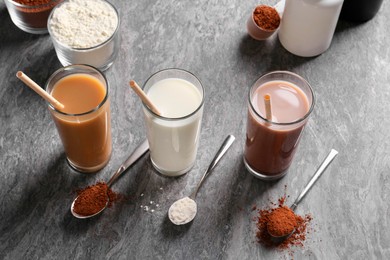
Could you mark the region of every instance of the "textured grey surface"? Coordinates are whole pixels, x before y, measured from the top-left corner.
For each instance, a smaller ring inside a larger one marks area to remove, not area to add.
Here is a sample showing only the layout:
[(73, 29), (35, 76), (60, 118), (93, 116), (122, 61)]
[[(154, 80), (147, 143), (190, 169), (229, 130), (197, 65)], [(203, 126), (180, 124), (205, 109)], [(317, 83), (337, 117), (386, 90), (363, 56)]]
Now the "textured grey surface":
[[(369, 22), (358, 25), (340, 21), (331, 46), (326, 53), (314, 58), (299, 58), (285, 51), (276, 37), (262, 43), (247, 37), (245, 24), (250, 11), (259, 2), (226, 0), (220, 1), (127, 1), (113, 1), (120, 13), (122, 42), (119, 57), (106, 75), (111, 85), (113, 154), (109, 164), (100, 172), (88, 175), (75, 172), (68, 167), (59, 138), (44, 101), (15, 77), (16, 70), (22, 70), (43, 86), (50, 74), (60, 67), (48, 35), (31, 35), (18, 30), (10, 20), (4, 1), (0, 3), (0, 259), (169, 259), (280, 259), (291, 258), (287, 253), (266, 249), (256, 242), (253, 205), (264, 207), (284, 194), (285, 190), (291, 201), (295, 198), (331, 148), (337, 149), (340, 154), (297, 209), (299, 214), (312, 213), (315, 232), (310, 233), (304, 248), (294, 248), (294, 259), (390, 259), (390, 237), (388, 229), (390, 218), (390, 157), (389, 153), (390, 105), (390, 36), (388, 32), (389, 2), (385, 1), (377, 16)], [(206, 89), (205, 109), (199, 149), (195, 167), (182, 178), (166, 178), (156, 174), (147, 158), (143, 159), (114, 185), (113, 190), (133, 197), (129, 202), (116, 205), (92, 220), (77, 220), (71, 216), (69, 209), (75, 190), (108, 178), (128, 155), (145, 137), (140, 102), (128, 86), (128, 81), (133, 78), (141, 84), (154, 72), (169, 67), (177, 67), (189, 70), (198, 76)], [(254, 178), (245, 170), (242, 159), (246, 120), (246, 95), (253, 81), (265, 72), (278, 69), (290, 70), (303, 76), (312, 84), (317, 102), (288, 175), (276, 183), (264, 183)], [(175, 227), (167, 220), (167, 210), (171, 203), (191, 192), (220, 144), (228, 133), (237, 136), (235, 144), (198, 193), (198, 214), (193, 223), (185, 227)], [(148, 205), (151, 200), (161, 205), (152, 213), (143, 211), (140, 205)]]

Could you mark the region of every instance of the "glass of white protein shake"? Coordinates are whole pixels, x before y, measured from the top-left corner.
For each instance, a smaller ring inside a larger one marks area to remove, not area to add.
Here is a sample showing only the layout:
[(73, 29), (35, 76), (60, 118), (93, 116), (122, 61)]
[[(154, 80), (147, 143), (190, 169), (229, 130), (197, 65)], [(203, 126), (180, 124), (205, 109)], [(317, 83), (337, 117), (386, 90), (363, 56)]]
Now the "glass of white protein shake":
[(154, 74), (144, 83), (143, 90), (162, 115), (157, 115), (144, 103), (143, 108), (147, 131), (147, 135), (150, 148), (150, 155), (151, 161), (155, 169), (162, 174), (168, 176), (179, 176), (189, 171), (194, 164), (196, 157), (199, 140), (204, 100), (204, 89), (199, 79), (191, 73), (187, 71), (179, 69), (165, 69)]

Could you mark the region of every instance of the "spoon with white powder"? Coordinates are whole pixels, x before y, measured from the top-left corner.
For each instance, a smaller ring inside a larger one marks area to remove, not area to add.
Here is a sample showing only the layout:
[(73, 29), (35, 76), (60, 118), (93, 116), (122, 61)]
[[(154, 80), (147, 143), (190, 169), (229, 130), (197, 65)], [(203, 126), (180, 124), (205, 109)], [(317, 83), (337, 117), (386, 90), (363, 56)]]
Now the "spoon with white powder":
[(234, 135), (229, 135), (225, 140), (216, 154), (214, 158), (195, 189), (191, 195), (178, 200), (172, 204), (168, 211), (169, 218), (173, 224), (178, 225), (183, 225), (188, 223), (194, 219), (196, 215), (197, 211), (197, 205), (195, 201), (196, 196), (199, 189), (203, 182), (208, 176), (212, 171), (233, 143), (235, 139)]

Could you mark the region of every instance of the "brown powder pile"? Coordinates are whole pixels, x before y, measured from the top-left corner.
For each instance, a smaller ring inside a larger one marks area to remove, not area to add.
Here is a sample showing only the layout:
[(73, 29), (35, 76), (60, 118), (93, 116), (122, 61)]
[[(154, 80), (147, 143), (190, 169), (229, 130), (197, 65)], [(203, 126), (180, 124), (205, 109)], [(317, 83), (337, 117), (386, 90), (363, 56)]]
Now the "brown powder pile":
[(50, 3), (53, 0), (12, 0), (14, 1), (21, 4), (25, 5), (34, 6), (42, 5)]
[(74, 209), (73, 207), (74, 212), (80, 215), (85, 216), (92, 215), (98, 212), (105, 207), (107, 202), (107, 198), (109, 199), (107, 207), (110, 207), (116, 202), (122, 199), (123, 196), (114, 192), (109, 188), (105, 182), (99, 182), (94, 185), (89, 186), (77, 192), (78, 196), (74, 204)]
[(256, 24), (261, 28), (265, 30), (272, 31), (278, 28), (280, 23), (280, 17), (277, 11), (272, 7), (264, 5), (261, 5), (256, 7), (253, 13), (253, 18)]
[(267, 225), (271, 218), (273, 213), (281, 208), (288, 207), (284, 205), (285, 200), (285, 196), (278, 200), (279, 204), (276, 208), (270, 208), (262, 209), (258, 210), (259, 215), (256, 219), (257, 231), (256, 236), (259, 243), (267, 247), (275, 248), (280, 250), (289, 249), (293, 246), (303, 247), (306, 239), (308, 225), (312, 219), (312, 217), (309, 213), (304, 216), (300, 216), (292, 212), (294, 214), (296, 223), (295, 230), (292, 235), (280, 243), (276, 244), (271, 238), (269, 234), (267, 229)]
[(283, 237), (288, 235), (292, 233), (297, 226), (297, 222), (296, 217), (294, 213), (289, 207), (285, 206), (281, 206), (273, 210), (269, 216), (268, 215), (269, 220), (267, 224), (267, 227), (268, 233), (276, 237)]

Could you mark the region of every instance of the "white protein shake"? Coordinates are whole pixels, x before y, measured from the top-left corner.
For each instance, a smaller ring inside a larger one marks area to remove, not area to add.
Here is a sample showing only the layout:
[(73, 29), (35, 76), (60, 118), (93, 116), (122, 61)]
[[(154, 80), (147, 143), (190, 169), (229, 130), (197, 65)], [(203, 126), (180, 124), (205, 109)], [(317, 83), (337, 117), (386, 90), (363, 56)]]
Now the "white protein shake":
[(168, 78), (155, 82), (146, 92), (147, 95), (158, 109), (161, 113), (161, 118), (152, 113), (149, 109), (144, 107), (144, 111), (151, 154), (150, 154), (153, 165), (160, 173), (170, 176), (179, 176), (189, 171), (195, 162), (198, 144), (203, 110), (203, 93), (193, 84), (186, 80), (178, 78)]

